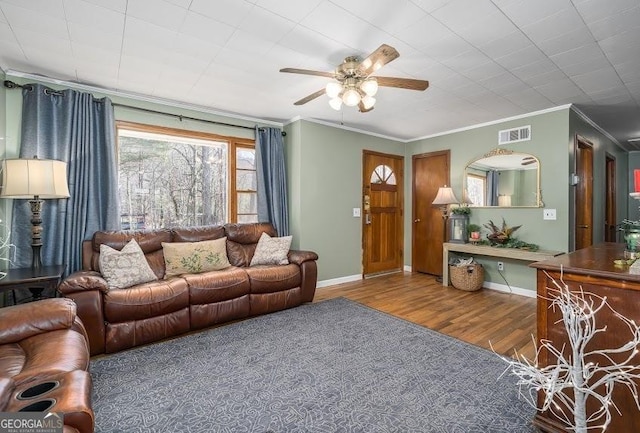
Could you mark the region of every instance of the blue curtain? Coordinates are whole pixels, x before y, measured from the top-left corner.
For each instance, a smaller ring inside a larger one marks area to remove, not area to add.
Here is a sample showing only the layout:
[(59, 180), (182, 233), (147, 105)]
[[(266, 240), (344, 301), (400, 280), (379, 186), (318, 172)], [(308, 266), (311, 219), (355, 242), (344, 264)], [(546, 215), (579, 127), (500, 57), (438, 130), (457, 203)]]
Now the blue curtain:
[[(58, 159), (67, 162), (70, 199), (44, 200), (42, 215), (43, 238), (42, 265), (67, 264), (67, 274), (81, 269), (81, 243), (92, 236), (95, 231), (119, 229), (118, 187), (116, 157), (116, 140), (113, 108), (108, 98), (96, 99), (90, 94), (73, 90), (55, 91), (39, 84), (30, 84), (23, 88), (23, 103), (20, 158)], [(14, 200), (12, 227), (12, 241), (16, 246), (16, 259), (12, 267), (29, 267), (31, 263), (31, 213), (27, 200)]]
[(496, 170), (492, 170), (487, 173), (487, 206), (498, 206), (498, 190), (499, 174)]
[(289, 236), (288, 204), (287, 195), (287, 182), (285, 164), (284, 145), (281, 130), (276, 128), (256, 128), (256, 164), (258, 200), (257, 204), (259, 221), (272, 223), (280, 236)]

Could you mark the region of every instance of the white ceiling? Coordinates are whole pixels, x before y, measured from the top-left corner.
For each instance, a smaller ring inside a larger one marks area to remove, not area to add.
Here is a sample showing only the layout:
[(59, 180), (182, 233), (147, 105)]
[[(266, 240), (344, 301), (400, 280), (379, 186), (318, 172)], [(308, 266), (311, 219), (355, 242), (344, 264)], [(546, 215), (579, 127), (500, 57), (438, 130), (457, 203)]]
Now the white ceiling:
[[(640, 150), (626, 141), (640, 136), (640, 0), (627, 0), (183, 0), (0, 0), (0, 69), (37, 74), (58, 79), (203, 106), (247, 116), (283, 122), (298, 116), (336, 123), (402, 139), (409, 139), (570, 103), (575, 105), (629, 150)], [(380, 75), (427, 79), (431, 86), (424, 92), (382, 87), (374, 111), (362, 113), (345, 106), (339, 113), (329, 107), (326, 95), (297, 108), (292, 103), (324, 87), (328, 78), (280, 73), (279, 68), (290, 67), (331, 71), (348, 55), (366, 56), (384, 42), (396, 48), (401, 56), (378, 71)]]

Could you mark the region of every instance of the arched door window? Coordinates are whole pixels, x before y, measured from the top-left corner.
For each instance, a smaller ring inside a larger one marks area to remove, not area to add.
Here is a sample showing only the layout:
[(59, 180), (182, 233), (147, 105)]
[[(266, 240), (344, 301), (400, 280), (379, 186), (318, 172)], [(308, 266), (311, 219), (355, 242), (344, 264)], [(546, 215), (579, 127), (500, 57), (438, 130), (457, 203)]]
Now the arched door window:
[(390, 166), (384, 165), (378, 165), (374, 170), (371, 176), (370, 183), (373, 184), (379, 184), (396, 185), (396, 177), (392, 170)]

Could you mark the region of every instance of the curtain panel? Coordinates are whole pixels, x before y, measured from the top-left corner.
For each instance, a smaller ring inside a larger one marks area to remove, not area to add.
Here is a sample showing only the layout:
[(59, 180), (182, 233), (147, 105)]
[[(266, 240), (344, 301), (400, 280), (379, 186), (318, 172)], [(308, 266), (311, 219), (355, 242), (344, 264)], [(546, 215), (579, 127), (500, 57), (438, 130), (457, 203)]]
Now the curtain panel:
[[(113, 230), (119, 228), (118, 185), (116, 157), (116, 135), (113, 108), (109, 98), (97, 99), (90, 94), (70, 89), (55, 91), (39, 84), (30, 84), (23, 87), (23, 103), (20, 157), (63, 160), (67, 163), (70, 199), (44, 200), (42, 215), (43, 232), (42, 265), (67, 264), (67, 274), (81, 269), (81, 245), (83, 240), (88, 239), (98, 230)], [(29, 267), (31, 262), (31, 213), (27, 200), (14, 200), (12, 224), (12, 241), (16, 246), (16, 259), (12, 267)]]
[(287, 183), (285, 164), (284, 144), (281, 130), (276, 128), (262, 128), (256, 128), (256, 163), (258, 220), (262, 222), (272, 222), (279, 236), (289, 236), (289, 229)]

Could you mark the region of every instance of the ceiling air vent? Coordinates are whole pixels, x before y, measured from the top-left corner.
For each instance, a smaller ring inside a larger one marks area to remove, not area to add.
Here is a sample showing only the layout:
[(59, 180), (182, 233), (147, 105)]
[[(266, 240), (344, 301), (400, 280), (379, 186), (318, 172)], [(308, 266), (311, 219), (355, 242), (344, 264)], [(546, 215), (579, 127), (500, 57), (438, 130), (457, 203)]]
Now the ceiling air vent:
[(531, 140), (531, 125), (499, 131), (498, 136), (498, 144), (500, 145)]

